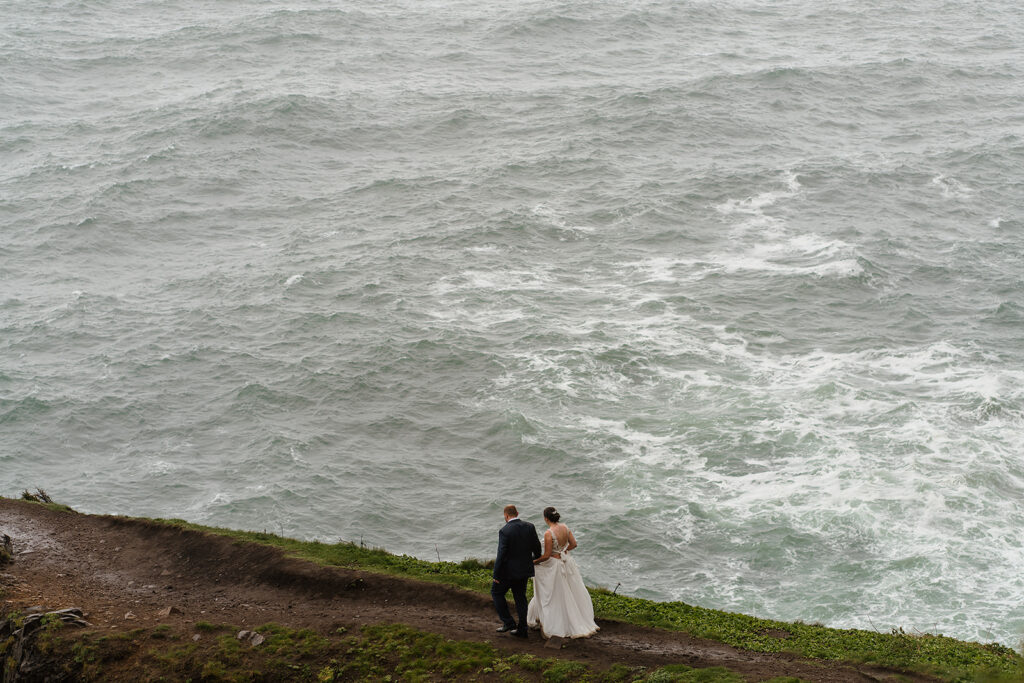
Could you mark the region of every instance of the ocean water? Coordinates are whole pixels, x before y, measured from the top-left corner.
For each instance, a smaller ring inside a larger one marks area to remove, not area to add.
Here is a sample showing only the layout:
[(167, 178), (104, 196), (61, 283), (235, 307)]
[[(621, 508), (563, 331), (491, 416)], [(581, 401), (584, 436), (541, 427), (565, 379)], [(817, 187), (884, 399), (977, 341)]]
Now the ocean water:
[(0, 495), (38, 486), (80, 511), (168, 517), (324, 540), (350, 539), (429, 559), (491, 556), (504, 503), (515, 502), (538, 525), (543, 506), (557, 506), (581, 542), (577, 556), (588, 582), (637, 596), (843, 627), (916, 630), (1017, 646), (1024, 635), (1024, 112), (1024, 16), (1013, 2), (677, 0), (471, 2), (463, 1), (16, 0), (5, 4), (0, 25)]

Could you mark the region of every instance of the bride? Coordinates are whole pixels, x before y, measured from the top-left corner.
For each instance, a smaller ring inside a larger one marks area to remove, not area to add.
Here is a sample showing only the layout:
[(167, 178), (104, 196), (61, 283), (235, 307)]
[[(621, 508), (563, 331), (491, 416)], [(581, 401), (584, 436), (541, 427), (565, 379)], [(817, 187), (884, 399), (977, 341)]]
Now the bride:
[(595, 622), (592, 602), (575, 560), (568, 553), (577, 547), (576, 539), (566, 525), (559, 522), (560, 516), (555, 507), (546, 507), (543, 513), (544, 519), (549, 528), (544, 535), (544, 554), (535, 560), (534, 595), (529, 604), (527, 623), (532, 628), (540, 628), (545, 637), (558, 637), (576, 638), (589, 636), (600, 630)]

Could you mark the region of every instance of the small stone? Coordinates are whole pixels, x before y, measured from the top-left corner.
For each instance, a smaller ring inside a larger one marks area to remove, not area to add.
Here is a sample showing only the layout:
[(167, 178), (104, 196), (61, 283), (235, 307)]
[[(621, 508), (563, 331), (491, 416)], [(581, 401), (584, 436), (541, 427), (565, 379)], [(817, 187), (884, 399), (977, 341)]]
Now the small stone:
[(265, 642), (265, 637), (257, 633), (253, 633), (250, 639), (251, 646), (256, 647)]
[(168, 576), (172, 574), (173, 573), (169, 570), (165, 569), (161, 572), (160, 576)]
[(182, 614), (183, 612), (181, 609), (175, 606), (168, 606), (158, 611), (157, 614), (160, 617), (168, 617), (173, 614)]
[(247, 630), (243, 630), (239, 631), (236, 637), (238, 640), (242, 640), (250, 636), (251, 632)]
[(553, 636), (547, 640), (544, 646), (545, 648), (554, 649), (561, 649), (563, 642), (563, 638), (557, 636)]
[(200, 634), (194, 634), (192, 638), (193, 641), (197, 642), (199, 641), (201, 637)]
[(124, 620), (132, 620), (136, 619), (136, 615), (133, 612), (130, 611), (126, 612), (124, 616)]

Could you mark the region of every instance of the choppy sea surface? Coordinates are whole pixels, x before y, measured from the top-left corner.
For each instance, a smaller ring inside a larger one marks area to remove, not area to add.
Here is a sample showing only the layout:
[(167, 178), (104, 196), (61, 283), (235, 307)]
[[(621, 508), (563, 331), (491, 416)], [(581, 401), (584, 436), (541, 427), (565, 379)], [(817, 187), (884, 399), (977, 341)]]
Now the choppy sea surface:
[(556, 505), (580, 539), (579, 561), (588, 582), (631, 594), (783, 619), (880, 630), (897, 627), (1017, 646), (1024, 631), (1024, 15), (1016, 2), (678, 0), (469, 2), (465, 1), (14, 0), (0, 17), (0, 495), (38, 486), (80, 511), (168, 517), (324, 540), (354, 540), (429, 559), (489, 557), (508, 501), (539, 525), (541, 508)]

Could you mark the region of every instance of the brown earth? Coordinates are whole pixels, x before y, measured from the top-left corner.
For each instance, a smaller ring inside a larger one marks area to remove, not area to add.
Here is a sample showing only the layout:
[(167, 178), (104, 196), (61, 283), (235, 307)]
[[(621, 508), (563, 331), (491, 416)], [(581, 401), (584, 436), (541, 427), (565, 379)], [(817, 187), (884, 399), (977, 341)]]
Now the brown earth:
[[(926, 677), (849, 663), (805, 659), (794, 655), (754, 653), (680, 633), (599, 620), (601, 631), (591, 638), (565, 642), (560, 650), (548, 647), (535, 633), (527, 642), (494, 632), (499, 623), (489, 596), (436, 584), (340, 568), (327, 568), (286, 556), (276, 549), (135, 519), (64, 512), (21, 501), (0, 498), (0, 534), (9, 534), (14, 544), (14, 562), (0, 568), (0, 613), (40, 606), (52, 610), (73, 607), (82, 609), (93, 630), (109, 634), (165, 624), (180, 630), (194, 629), (197, 622), (230, 625), (245, 629), (272, 622), (293, 628), (309, 628), (323, 633), (381, 623), (401, 623), (453, 639), (488, 642), (499, 650), (575, 660), (601, 670), (616, 663), (653, 669), (668, 664), (684, 664), (694, 668), (725, 667), (754, 682), (787, 675), (809, 681), (934, 680)], [(161, 615), (170, 606), (177, 611)]]

